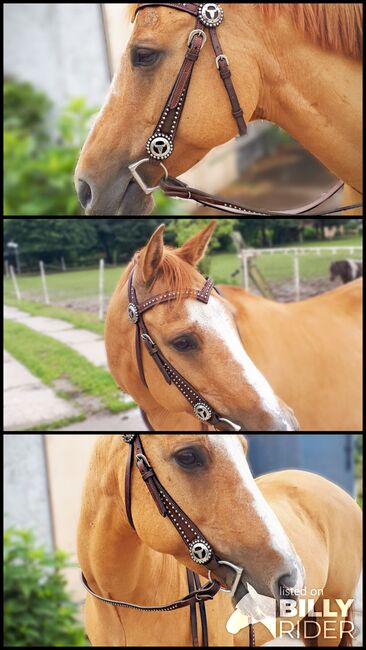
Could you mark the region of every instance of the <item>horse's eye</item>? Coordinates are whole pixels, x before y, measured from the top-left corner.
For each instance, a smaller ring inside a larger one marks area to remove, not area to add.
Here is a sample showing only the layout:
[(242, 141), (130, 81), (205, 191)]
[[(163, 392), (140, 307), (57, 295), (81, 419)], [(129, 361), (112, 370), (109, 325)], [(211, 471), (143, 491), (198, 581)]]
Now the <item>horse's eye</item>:
[(172, 341), (172, 345), (176, 351), (181, 352), (185, 352), (196, 349), (198, 348), (197, 342), (194, 337), (190, 336), (182, 336)]
[(174, 458), (178, 465), (183, 469), (194, 469), (205, 466), (205, 459), (203, 454), (198, 449), (192, 448), (187, 448), (179, 451), (174, 454)]
[(154, 65), (158, 60), (160, 56), (160, 52), (146, 48), (134, 48), (131, 55), (132, 63), (135, 67), (148, 67)]

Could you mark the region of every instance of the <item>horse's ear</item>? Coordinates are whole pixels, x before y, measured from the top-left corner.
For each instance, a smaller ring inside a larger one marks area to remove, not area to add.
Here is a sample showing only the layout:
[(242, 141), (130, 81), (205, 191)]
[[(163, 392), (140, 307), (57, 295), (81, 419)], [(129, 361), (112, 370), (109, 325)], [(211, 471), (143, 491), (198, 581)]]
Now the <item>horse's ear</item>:
[(146, 246), (142, 251), (139, 258), (137, 267), (138, 280), (148, 287), (152, 285), (155, 280), (163, 259), (164, 251), (164, 235), (165, 225), (161, 224), (157, 229)]
[(179, 257), (194, 267), (204, 258), (210, 241), (215, 230), (217, 223), (215, 219), (202, 231), (196, 235), (187, 242), (179, 249), (175, 252)]

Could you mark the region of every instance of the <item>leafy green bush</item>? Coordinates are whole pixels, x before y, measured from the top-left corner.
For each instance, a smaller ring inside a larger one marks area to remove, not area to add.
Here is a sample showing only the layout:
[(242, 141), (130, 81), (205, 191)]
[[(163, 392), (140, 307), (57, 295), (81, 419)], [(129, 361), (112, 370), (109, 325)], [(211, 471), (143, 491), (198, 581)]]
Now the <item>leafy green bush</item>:
[(9, 80), (5, 80), (4, 85), (4, 125), (5, 131), (19, 131), (25, 134), (31, 132), (39, 139), (48, 139), (46, 124), (46, 118), (52, 106), (51, 102), (44, 93), (36, 91), (30, 83), (24, 82), (16, 82)]
[(65, 552), (58, 551), (51, 553), (36, 546), (33, 532), (21, 531), (11, 528), (4, 533), (4, 647), (65, 647), (86, 645), (84, 633), (77, 621), (77, 608), (66, 591), (66, 581), (61, 571), (69, 565)]
[(78, 154), (87, 133), (89, 119), (96, 110), (87, 108), (84, 99), (73, 99), (65, 108), (57, 120), (50, 115), (51, 103), (43, 93), (38, 92), (29, 84), (6, 81), (5, 85), (4, 110), (5, 119), (4, 146), (4, 216), (43, 216), (77, 216), (82, 214), (73, 185), (73, 175)]

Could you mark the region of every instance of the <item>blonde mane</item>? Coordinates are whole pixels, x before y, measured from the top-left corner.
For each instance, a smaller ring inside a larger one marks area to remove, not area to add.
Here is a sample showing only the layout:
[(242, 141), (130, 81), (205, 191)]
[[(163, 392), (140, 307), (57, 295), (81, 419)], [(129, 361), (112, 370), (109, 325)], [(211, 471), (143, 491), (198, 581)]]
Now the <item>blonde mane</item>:
[[(323, 49), (345, 55), (357, 60), (362, 59), (362, 3), (335, 3), (331, 4), (323, 3), (292, 3), (288, 4), (282, 3), (261, 3), (254, 6), (266, 18), (273, 21), (282, 16), (288, 17), (294, 26), (305, 38)], [(129, 8), (130, 19), (134, 20), (138, 3), (130, 3)], [(231, 7), (233, 11), (239, 11), (241, 7), (233, 3)]]

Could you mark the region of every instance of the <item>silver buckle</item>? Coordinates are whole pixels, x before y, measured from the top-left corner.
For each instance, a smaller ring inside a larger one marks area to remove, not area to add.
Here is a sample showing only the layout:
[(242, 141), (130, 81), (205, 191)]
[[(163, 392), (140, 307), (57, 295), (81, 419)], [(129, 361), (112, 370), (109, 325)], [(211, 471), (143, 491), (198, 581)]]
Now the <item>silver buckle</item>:
[(193, 30), (190, 34), (189, 38), (188, 39), (188, 47), (191, 47), (193, 40), (196, 35), (198, 35), (202, 36), (203, 40), (201, 46), (201, 51), (204, 46), (205, 46), (207, 39), (206, 33), (202, 30)]
[[(151, 162), (150, 158), (146, 158), (134, 164), (129, 166), (129, 170), (132, 176), (142, 190), (146, 195), (149, 195), (160, 189), (160, 186), (152, 187), (148, 187), (141, 177), (137, 170), (144, 164)], [(169, 176), (169, 173), (166, 167), (160, 162), (159, 164), (164, 171), (165, 176), (165, 180), (167, 180)]]
[(222, 54), (216, 57), (216, 66), (219, 71), (220, 67), (220, 61), (223, 60), (226, 62), (227, 66), (230, 66), (229, 60), (227, 56), (223, 54)]
[[(227, 566), (235, 571), (236, 577), (231, 588), (227, 589), (222, 588), (219, 590), (225, 593), (230, 593), (234, 597), (237, 590), (243, 574), (244, 572), (244, 568), (239, 567), (229, 562), (223, 561), (218, 561), (218, 564)], [(212, 571), (208, 571), (208, 576), (209, 580), (212, 580)]]
[(142, 460), (145, 464), (147, 468), (151, 469), (151, 466), (147, 458), (144, 454), (140, 453), (136, 455), (136, 462), (140, 461)]
[(150, 347), (155, 347), (156, 345), (154, 341), (152, 339), (148, 334), (143, 334), (142, 333), (141, 338), (145, 343), (148, 343), (152, 346)]
[(231, 430), (235, 431), (236, 432), (242, 431), (242, 427), (225, 418), (220, 418), (219, 416), (218, 420), (221, 422), (228, 424), (231, 428)]

